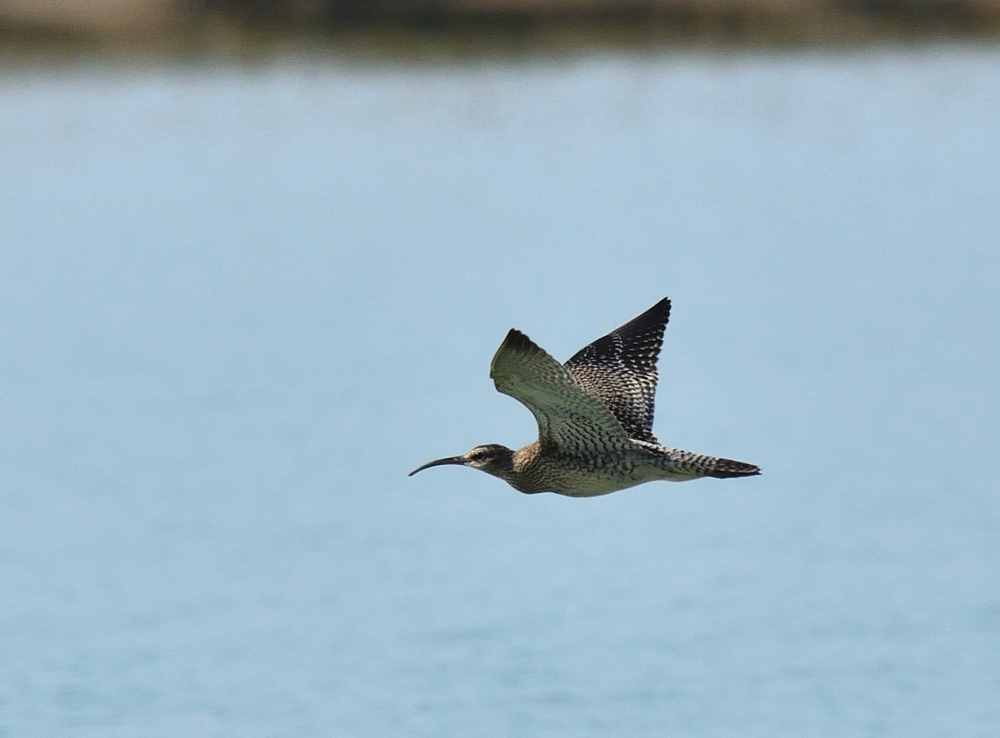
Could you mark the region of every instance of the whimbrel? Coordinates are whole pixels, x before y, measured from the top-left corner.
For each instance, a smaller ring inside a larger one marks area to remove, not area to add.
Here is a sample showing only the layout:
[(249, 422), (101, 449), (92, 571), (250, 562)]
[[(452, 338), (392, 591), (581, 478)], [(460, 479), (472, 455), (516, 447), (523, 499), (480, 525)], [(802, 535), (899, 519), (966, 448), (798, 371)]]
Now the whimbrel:
[(656, 364), (672, 305), (667, 297), (642, 314), (587, 346), (562, 365), (517, 329), (510, 330), (492, 360), (490, 373), (497, 390), (518, 400), (534, 414), (539, 430), (539, 440), (515, 451), (500, 444), (479, 445), (462, 455), (434, 460), (415, 469), (409, 476), (429, 467), (444, 465), (462, 465), (490, 473), (524, 493), (552, 492), (577, 498), (603, 495), (654, 480), (685, 481), (702, 477), (727, 478), (759, 475), (757, 465), (662, 446), (652, 432), (657, 374)]

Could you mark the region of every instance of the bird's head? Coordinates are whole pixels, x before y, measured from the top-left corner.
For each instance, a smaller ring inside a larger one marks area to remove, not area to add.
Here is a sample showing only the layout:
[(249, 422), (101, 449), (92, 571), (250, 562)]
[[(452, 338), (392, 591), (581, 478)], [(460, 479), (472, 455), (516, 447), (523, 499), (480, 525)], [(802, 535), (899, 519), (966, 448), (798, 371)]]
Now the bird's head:
[(408, 476), (412, 476), (418, 472), (434, 466), (445, 465), (462, 465), (481, 470), (495, 476), (502, 477), (512, 470), (513, 460), (513, 451), (505, 446), (498, 444), (485, 444), (476, 446), (463, 455), (443, 458), (428, 462), (411, 472)]

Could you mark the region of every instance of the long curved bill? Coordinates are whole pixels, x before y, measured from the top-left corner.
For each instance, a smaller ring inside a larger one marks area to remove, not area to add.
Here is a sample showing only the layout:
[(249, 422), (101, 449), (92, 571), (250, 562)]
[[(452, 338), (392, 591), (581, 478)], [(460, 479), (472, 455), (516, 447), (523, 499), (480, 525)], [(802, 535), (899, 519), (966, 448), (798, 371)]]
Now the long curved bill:
[(419, 467), (408, 474), (408, 476), (412, 476), (425, 469), (436, 466), (445, 465), (466, 465), (466, 459), (462, 456), (455, 456), (435, 460), (427, 463)]

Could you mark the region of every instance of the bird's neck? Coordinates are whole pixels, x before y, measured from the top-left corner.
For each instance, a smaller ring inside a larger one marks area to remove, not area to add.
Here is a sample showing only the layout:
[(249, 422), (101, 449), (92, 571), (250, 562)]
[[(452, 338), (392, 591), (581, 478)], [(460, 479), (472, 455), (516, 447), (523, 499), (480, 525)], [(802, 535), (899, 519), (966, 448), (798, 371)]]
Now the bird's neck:
[(521, 475), (529, 471), (537, 461), (541, 452), (540, 443), (536, 441), (515, 451), (512, 455), (511, 471), (515, 474)]
[(509, 465), (497, 470), (496, 475), (521, 492), (534, 492), (539, 490), (535, 482), (535, 465), (540, 454), (540, 446), (537, 441), (512, 452)]

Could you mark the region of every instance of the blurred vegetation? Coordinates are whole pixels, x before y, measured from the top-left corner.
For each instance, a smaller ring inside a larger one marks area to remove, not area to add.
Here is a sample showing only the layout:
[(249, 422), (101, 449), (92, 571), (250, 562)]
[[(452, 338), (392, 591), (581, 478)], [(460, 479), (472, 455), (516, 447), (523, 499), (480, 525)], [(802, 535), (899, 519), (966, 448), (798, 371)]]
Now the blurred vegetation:
[(889, 38), (961, 37), (1000, 38), (1000, 0), (0, 0), (0, 42), (7, 50), (17, 46), (74, 42), (126, 45), (187, 45), (202, 48), (237, 48), (268, 43), (336, 43), (345, 48), (378, 53), (379, 49), (412, 45), (444, 48), (525, 42), (544, 46), (666, 42), (763, 44), (825, 42), (860, 42)]

